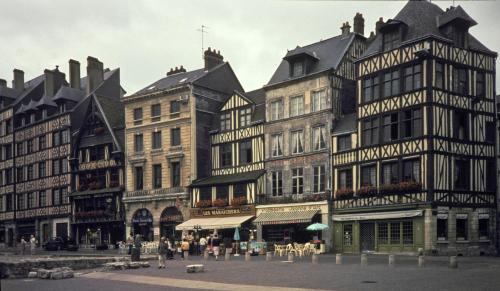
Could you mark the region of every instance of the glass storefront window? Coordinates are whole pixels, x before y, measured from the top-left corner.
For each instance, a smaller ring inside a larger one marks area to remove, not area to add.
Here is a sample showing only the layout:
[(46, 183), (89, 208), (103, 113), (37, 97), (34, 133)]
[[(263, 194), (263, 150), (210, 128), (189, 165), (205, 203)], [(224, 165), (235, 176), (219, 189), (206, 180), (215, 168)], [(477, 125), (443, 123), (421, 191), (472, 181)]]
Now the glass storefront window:
[(345, 229), (343, 231), (344, 235), (344, 239), (343, 237), (344, 245), (345, 246), (351, 246), (352, 244), (352, 240), (353, 228), (352, 224), (345, 224), (343, 228)]
[(388, 244), (388, 224), (386, 223), (378, 223), (378, 243), (381, 244)]
[(413, 222), (411, 221), (406, 221), (402, 223), (403, 240), (403, 244), (413, 244)]
[(390, 238), (391, 244), (400, 244), (400, 222), (394, 222), (390, 223)]

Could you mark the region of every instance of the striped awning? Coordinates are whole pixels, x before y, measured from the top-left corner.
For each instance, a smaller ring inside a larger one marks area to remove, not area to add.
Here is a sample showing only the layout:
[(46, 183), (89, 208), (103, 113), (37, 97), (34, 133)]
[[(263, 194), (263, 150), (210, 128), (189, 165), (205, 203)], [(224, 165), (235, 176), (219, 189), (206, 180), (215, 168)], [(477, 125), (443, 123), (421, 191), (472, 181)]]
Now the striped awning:
[(302, 211), (277, 212), (262, 213), (254, 220), (254, 224), (268, 225), (271, 224), (284, 224), (303, 223), (307, 223), (311, 222), (313, 217), (317, 214), (319, 210), (306, 210)]
[(186, 230), (194, 230), (196, 226), (196, 228), (207, 230), (220, 229), (226, 229), (240, 227), (242, 223), (254, 217), (250, 215), (250, 216), (221, 217), (201, 218), (196, 218), (190, 219), (180, 224), (175, 227), (177, 231)]
[(405, 211), (395, 211), (383, 212), (369, 213), (347, 214), (333, 214), (333, 221), (354, 221), (367, 220), (388, 219), (409, 218), (413, 217), (422, 216), (424, 210), (409, 210)]

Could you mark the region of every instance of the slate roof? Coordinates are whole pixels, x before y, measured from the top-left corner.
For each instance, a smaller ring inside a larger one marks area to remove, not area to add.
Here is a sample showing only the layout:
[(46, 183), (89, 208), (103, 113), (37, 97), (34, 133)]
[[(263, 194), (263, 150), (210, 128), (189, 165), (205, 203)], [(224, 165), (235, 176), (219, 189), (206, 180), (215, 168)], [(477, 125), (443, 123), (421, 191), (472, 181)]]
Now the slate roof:
[(214, 185), (232, 184), (233, 183), (253, 181), (257, 180), (261, 176), (265, 173), (265, 170), (259, 170), (257, 171), (253, 171), (244, 173), (240, 173), (228, 175), (211, 176), (211, 177), (201, 179), (193, 182), (189, 187), (198, 187)]
[(265, 119), (265, 92), (263, 88), (255, 90), (242, 94), (245, 96), (249, 99), (253, 101), (255, 104), (255, 108), (252, 117), (252, 121), (255, 122), (260, 121), (264, 121)]
[(287, 81), (304, 77), (304, 76), (292, 77), (290, 75), (290, 63), (285, 59), (301, 54), (305, 54), (316, 58), (316, 60), (313, 64), (312, 68), (305, 76), (328, 70), (337, 68), (350, 45), (356, 37), (356, 33), (350, 33), (346, 35), (340, 35), (302, 47), (298, 47), (293, 50), (287, 52), (287, 53), (274, 73), (267, 85), (268, 86)]
[(52, 101), (63, 100), (67, 100), (75, 102), (79, 102), (84, 97), (85, 93), (85, 91), (74, 88), (68, 87), (70, 86), (63, 85), (58, 91), (52, 99)]
[(357, 127), (356, 117), (356, 113), (352, 113), (350, 114), (344, 115), (341, 119), (335, 122), (332, 130), (332, 134), (335, 135), (339, 135), (356, 131)]
[(21, 93), (21, 91), (16, 90), (12, 88), (6, 87), (4, 87), (0, 86), (0, 97), (8, 97), (6, 98), (16, 99)]
[[(457, 17), (469, 17), (472, 25), (475, 21), (467, 15), (463, 9), (459, 6), (447, 12), (443, 11), (440, 7), (433, 3), (426, 1), (408, 1), (406, 4), (393, 20), (388, 20), (388, 24), (393, 24), (394, 20), (405, 24), (407, 29), (403, 43), (407, 43), (416, 40), (429, 36), (433, 36), (444, 39), (449, 40), (445, 34), (440, 31), (439, 26), (440, 23), (447, 23)], [(382, 51), (382, 33), (378, 33), (375, 38), (368, 47), (360, 59), (365, 58)], [(472, 49), (492, 54), (496, 54), (481, 43), (468, 32), (469, 47)]]
[(101, 96), (95, 96), (104, 113), (105, 117), (113, 131), (113, 133), (121, 149), (125, 149), (124, 142), (124, 129), (125, 125), (124, 112), (124, 107), (123, 103), (119, 100), (112, 98), (105, 97)]

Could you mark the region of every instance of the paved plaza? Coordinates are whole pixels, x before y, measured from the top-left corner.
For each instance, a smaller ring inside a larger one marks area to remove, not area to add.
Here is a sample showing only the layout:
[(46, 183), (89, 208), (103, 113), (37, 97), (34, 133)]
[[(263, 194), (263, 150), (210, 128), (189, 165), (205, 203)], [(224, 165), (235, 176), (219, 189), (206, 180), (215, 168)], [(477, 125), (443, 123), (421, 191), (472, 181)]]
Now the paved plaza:
[[(342, 265), (335, 265), (335, 255), (321, 255), (319, 265), (311, 265), (310, 258), (298, 259), (293, 263), (284, 262), (285, 258), (274, 257), (272, 262), (266, 262), (264, 256), (252, 257), (252, 262), (245, 262), (243, 257), (233, 257), (230, 262), (213, 260), (205, 261), (199, 257), (191, 257), (188, 262), (177, 260), (167, 262), (167, 269), (157, 269), (156, 261), (150, 260), (151, 268), (106, 272), (99, 270), (79, 270), (75, 278), (63, 280), (46, 280), (32, 279), (2, 280), (2, 290), (16, 291), (27, 290), (47, 291), (68, 290), (92, 290), (122, 291), (145, 290), (500, 290), (500, 258), (486, 257), (459, 257), (459, 269), (451, 269), (447, 267), (448, 257), (426, 257), (426, 267), (418, 268), (416, 257), (396, 256), (396, 266), (390, 267), (387, 263), (387, 256), (379, 255), (369, 255), (369, 266), (360, 266), (360, 256), (344, 256)], [(187, 274), (184, 266), (193, 263), (205, 263), (206, 273)]]

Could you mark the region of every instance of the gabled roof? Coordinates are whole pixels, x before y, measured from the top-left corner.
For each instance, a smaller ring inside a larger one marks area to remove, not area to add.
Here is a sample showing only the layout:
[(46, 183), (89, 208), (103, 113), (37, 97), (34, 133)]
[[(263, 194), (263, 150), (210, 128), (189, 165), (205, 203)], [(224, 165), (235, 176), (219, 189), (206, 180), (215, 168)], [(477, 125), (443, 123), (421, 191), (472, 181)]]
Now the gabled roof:
[(350, 33), (346, 35), (340, 35), (302, 47), (298, 47), (293, 50), (287, 52), (287, 53), (274, 73), (267, 85), (268, 86), (290, 80), (304, 77), (304, 76), (294, 77), (290, 77), (290, 63), (286, 60), (292, 57), (304, 54), (313, 58), (317, 61), (312, 63), (312, 67), (305, 76), (309, 75), (332, 69), (337, 69), (349, 47), (357, 35), (354, 33)]
[[(391, 25), (394, 21), (406, 25), (405, 37), (402, 42), (409, 42), (431, 36), (443, 39), (448, 39), (446, 35), (439, 29), (440, 26), (459, 17), (475, 23), (475, 21), (466, 14), (461, 7), (451, 9), (447, 12), (443, 11), (440, 7), (433, 3), (426, 1), (408, 1), (394, 19), (388, 21)], [(368, 47), (360, 59), (365, 58), (382, 51), (382, 33), (378, 33), (375, 38)], [(496, 54), (476, 39), (469, 33), (467, 33), (470, 49), (477, 50), (492, 54)]]
[(74, 88), (68, 87), (70, 86), (63, 85), (58, 91), (52, 99), (52, 101), (63, 100), (67, 100), (75, 102), (79, 102), (85, 94), (85, 91)]
[(478, 25), (477, 24), (477, 22), (471, 17), (467, 14), (461, 6), (456, 6), (458, 7), (452, 7), (451, 9), (447, 9), (445, 13), (438, 17), (438, 27), (441, 27), (455, 20), (460, 20), (466, 22), (470, 26)]

